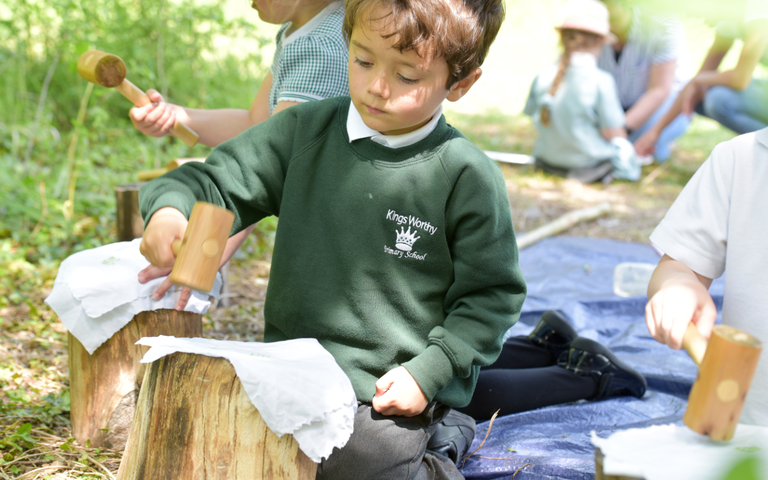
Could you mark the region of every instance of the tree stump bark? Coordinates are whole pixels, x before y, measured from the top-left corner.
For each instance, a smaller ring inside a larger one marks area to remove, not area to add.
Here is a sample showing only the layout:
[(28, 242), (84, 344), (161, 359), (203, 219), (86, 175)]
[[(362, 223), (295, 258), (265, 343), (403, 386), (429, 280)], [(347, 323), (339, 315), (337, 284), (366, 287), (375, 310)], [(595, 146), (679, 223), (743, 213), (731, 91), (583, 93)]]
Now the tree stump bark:
[(258, 411), (252, 404), (228, 359), (183, 353), (175, 353), (153, 362), (148, 369), (139, 397), (136, 412), (118, 474), (117, 480), (161, 480), (174, 479), (197, 480), (209, 479), (226, 480), (253, 480), (268, 479), (315, 480), (317, 466), (298, 447), (296, 440), (290, 434), (279, 438), (266, 426)]
[(144, 228), (144, 222), (140, 213), (138, 197), (139, 189), (145, 182), (137, 182), (115, 187), (116, 201), (116, 212), (117, 234), (118, 241), (128, 241), (142, 237)]
[(134, 343), (143, 337), (165, 335), (180, 337), (200, 337), (202, 333), (202, 316), (196, 313), (163, 309), (139, 313), (122, 329), (90, 355), (76, 338), (70, 333), (68, 347), (72, 432), (75, 439), (83, 445), (89, 440), (92, 446), (121, 450), (125, 447), (146, 365), (138, 363), (148, 348)]

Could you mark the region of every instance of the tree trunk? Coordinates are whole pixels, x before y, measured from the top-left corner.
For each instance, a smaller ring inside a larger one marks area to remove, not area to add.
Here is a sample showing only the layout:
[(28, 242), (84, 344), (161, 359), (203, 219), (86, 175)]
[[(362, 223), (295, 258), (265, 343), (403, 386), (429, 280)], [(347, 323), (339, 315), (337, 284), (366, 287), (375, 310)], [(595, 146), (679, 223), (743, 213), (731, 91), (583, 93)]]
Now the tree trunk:
[(118, 480), (161, 480), (174, 479), (197, 480), (209, 479), (226, 480), (290, 479), (295, 480), (314, 480), (317, 466), (299, 449), (296, 441), (290, 434), (279, 438), (268, 428), (246, 394), (229, 361), (225, 359), (184, 353), (177, 353), (161, 358), (150, 365), (140, 395), (128, 442), (117, 477)]
[(134, 343), (143, 337), (166, 335), (181, 337), (200, 337), (202, 333), (202, 315), (190, 312), (180, 312), (168, 309), (140, 312), (122, 329), (90, 355), (76, 338), (70, 333), (68, 348), (72, 430), (74, 438), (83, 445), (89, 439), (92, 446), (122, 450), (126, 443), (146, 365), (138, 363), (148, 348)]

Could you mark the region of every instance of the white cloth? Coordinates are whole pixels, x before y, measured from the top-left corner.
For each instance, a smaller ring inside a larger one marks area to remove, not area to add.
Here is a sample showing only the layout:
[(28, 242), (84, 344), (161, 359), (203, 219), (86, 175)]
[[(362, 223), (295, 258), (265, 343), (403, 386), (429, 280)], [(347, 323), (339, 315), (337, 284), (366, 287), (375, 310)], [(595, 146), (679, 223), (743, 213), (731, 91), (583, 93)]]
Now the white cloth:
[[(127, 324), (139, 312), (161, 309), (173, 309), (181, 293), (181, 287), (174, 286), (159, 300), (155, 301), (151, 296), (166, 277), (161, 277), (140, 285), (137, 274), (150, 264), (139, 251), (140, 238), (129, 242), (119, 242), (79, 252), (70, 256), (61, 263), (52, 291), (45, 301), (58, 315), (69, 332), (73, 334), (90, 354)], [(210, 296), (217, 298), (221, 287), (221, 280), (218, 273), (212, 291), (208, 293), (193, 291), (184, 310), (204, 314), (211, 304)]]
[(277, 435), (292, 434), (305, 454), (316, 463), (330, 455), (334, 447), (341, 448), (346, 444), (353, 430), (357, 402), (351, 382), (328, 351), (323, 348), (316, 339), (300, 339), (270, 343), (237, 342), (198, 338), (179, 338), (160, 336), (142, 338), (136, 343), (152, 347), (142, 358), (141, 363), (149, 363), (171, 353), (182, 352), (225, 358), (230, 361), (247, 394), (269, 428)]
[(750, 454), (758, 456), (761, 461), (762, 474), (758, 478), (768, 478), (768, 428), (748, 425), (739, 425), (732, 440), (725, 442), (716, 442), (683, 426), (669, 425), (660, 425), (641, 429), (631, 429), (617, 432), (606, 438), (600, 438), (592, 431), (592, 443), (601, 450), (604, 456), (602, 472), (606, 475), (622, 475), (642, 478), (646, 480), (722, 480), (737, 461)]
[(418, 129), (411, 132), (399, 135), (385, 135), (367, 126), (351, 101), (347, 121), (347, 130), (350, 143), (356, 140), (367, 138), (371, 138), (371, 140), (384, 146), (395, 149), (412, 145), (425, 138), (435, 129), (442, 115), (443, 109), (442, 104), (429, 122)]
[[(725, 289), (721, 321), (751, 334), (768, 345), (768, 320), (765, 313), (765, 295), (768, 289), (768, 187), (768, 128), (757, 132), (740, 136), (716, 146), (708, 160), (704, 162), (682, 191), (650, 238), (653, 243), (670, 257), (681, 262), (699, 274), (714, 279), (725, 273)], [(768, 354), (763, 351), (739, 423), (768, 426)]]

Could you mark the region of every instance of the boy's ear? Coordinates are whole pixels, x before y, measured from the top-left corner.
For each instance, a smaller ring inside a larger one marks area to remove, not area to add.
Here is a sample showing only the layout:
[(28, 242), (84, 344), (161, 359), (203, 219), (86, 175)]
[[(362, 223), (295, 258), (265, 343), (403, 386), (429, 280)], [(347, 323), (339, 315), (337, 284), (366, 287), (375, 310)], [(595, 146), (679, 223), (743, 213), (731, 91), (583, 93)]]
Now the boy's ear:
[(454, 102), (462, 98), (479, 79), (482, 74), (482, 69), (478, 67), (468, 75), (468, 76), (456, 83), (450, 88), (448, 96), (446, 97), (448, 101)]

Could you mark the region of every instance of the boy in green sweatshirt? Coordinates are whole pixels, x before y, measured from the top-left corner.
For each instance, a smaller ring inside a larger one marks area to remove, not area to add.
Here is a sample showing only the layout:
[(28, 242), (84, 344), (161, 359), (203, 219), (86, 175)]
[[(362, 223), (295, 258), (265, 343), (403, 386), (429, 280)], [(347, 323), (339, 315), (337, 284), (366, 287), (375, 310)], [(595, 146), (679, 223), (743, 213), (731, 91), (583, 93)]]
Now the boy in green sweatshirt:
[(443, 119), (441, 103), (460, 99), (481, 76), (480, 67), (504, 17), (502, 0), (349, 0), (343, 27), (350, 46), (349, 67), (350, 98), (337, 98), (293, 106), (217, 147), (203, 164), (187, 164), (143, 186), (139, 199), (146, 224), (141, 251), (154, 266), (173, 265), (172, 241), (182, 238), (194, 202), (207, 201), (227, 208), (236, 214), (233, 234), (269, 215), (279, 216), (265, 309), (265, 342), (311, 337), (317, 339), (334, 357), (351, 380), (360, 403), (351, 440), (318, 466), (318, 479), (463, 478), (450, 459), (426, 450), (427, 440), (451, 408), (466, 405), (472, 396), (480, 366), (492, 363), (500, 352), (504, 332), (516, 322), (525, 296), (505, 182), (498, 167)]

